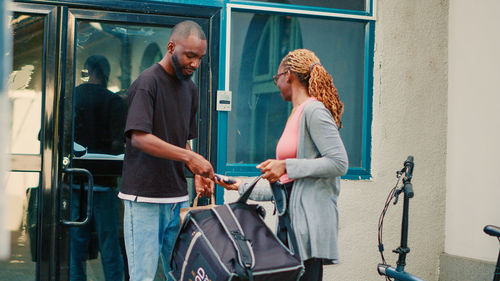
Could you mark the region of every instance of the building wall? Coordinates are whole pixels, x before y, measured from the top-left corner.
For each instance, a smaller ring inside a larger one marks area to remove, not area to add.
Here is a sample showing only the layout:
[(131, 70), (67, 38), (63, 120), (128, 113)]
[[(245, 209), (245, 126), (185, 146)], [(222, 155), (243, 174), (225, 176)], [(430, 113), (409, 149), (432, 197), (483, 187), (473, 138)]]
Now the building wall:
[[(379, 0), (377, 4), (377, 17), (375, 39), (372, 145), (372, 179), (364, 181), (343, 181), (339, 203), (340, 219), (339, 242), (341, 261), (339, 265), (325, 267), (324, 280), (384, 280), (377, 272), (376, 267), (381, 260), (378, 250), (377, 233), (378, 220), (388, 194), (396, 182), (396, 170), (401, 169), (408, 155), (415, 156), (415, 167), (413, 180), (415, 195), (410, 204), (409, 246), (411, 251), (407, 259), (407, 270), (426, 280), (437, 280), (440, 254), (444, 251), (444, 240), (446, 173), (447, 101), (447, 76), (448, 2), (433, 0), (412, 1), (402, 0)], [(391, 251), (399, 246), (402, 205), (402, 199), (396, 206), (392, 205), (386, 215), (384, 226), (384, 242), (386, 260), (394, 266), (398, 257)], [(238, 196), (233, 192), (225, 192), (226, 202), (231, 202)], [(272, 215), (272, 209), (267, 212)]]
[[(415, 1), (395, 0), (377, 1), (377, 18), (375, 36), (372, 142), (372, 181), (347, 181), (343, 183), (339, 206), (341, 214), (340, 237), (340, 248), (344, 262), (336, 268), (327, 269), (326, 276), (340, 280), (377, 280), (376, 266), (381, 260), (377, 248), (377, 223), (387, 195), (396, 182), (396, 172), (409, 154), (415, 156), (415, 165), (413, 181), (415, 196), (410, 202), (409, 246), (411, 251), (407, 258), (407, 271), (427, 280), (437, 280), (440, 254), (443, 250), (444, 238), (447, 106), (447, 40), (448, 2), (435, 0)], [(399, 246), (402, 205), (401, 201), (396, 205), (391, 205), (385, 220), (383, 238), (386, 260), (394, 266), (398, 257), (391, 251)]]
[(500, 196), (500, 185), (495, 179), (500, 167), (500, 152), (498, 148), (500, 121), (498, 114), (500, 110), (500, 93), (497, 86), (500, 75), (500, 40), (499, 33), (500, 25), (495, 14), (500, 8), (500, 2), (496, 0), (462, 1), (450, 1), (449, 26), (449, 81), (448, 126), (447, 185), (446, 228), (445, 253), (452, 255), (486, 261), (496, 262), (499, 248), (497, 240), (484, 234), (482, 230), (485, 225), (492, 224), (500, 226), (500, 205), (497, 200)]

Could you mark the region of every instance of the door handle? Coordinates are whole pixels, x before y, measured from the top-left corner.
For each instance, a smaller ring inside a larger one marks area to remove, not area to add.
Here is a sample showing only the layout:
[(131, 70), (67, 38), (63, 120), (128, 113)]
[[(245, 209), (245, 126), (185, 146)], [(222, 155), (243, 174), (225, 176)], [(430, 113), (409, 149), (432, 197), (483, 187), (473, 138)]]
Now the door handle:
[(87, 185), (88, 187), (87, 198), (86, 218), (82, 221), (60, 220), (63, 225), (74, 227), (80, 227), (85, 225), (89, 223), (92, 215), (93, 197), (93, 176), (88, 170), (80, 168), (67, 168), (63, 170), (63, 172), (69, 174), (81, 174), (87, 176)]

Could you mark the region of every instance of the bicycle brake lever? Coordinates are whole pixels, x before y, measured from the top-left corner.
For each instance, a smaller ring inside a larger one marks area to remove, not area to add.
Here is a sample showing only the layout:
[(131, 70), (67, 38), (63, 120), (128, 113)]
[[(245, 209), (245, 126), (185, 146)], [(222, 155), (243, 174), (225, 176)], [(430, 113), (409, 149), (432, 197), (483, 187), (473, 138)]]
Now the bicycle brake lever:
[(394, 199), (393, 205), (396, 205), (398, 201), (399, 195), (402, 191), (402, 189), (397, 189), (394, 194), (395, 200)]

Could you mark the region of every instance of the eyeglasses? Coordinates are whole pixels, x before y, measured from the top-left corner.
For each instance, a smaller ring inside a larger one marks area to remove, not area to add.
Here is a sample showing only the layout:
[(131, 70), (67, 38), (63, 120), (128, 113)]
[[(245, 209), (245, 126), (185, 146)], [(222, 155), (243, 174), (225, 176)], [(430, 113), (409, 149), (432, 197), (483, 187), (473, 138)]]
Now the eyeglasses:
[(274, 84), (277, 84), (278, 79), (281, 75), (285, 74), (290, 70), (285, 70), (287, 71), (284, 71), (275, 75), (272, 77), (273, 79)]

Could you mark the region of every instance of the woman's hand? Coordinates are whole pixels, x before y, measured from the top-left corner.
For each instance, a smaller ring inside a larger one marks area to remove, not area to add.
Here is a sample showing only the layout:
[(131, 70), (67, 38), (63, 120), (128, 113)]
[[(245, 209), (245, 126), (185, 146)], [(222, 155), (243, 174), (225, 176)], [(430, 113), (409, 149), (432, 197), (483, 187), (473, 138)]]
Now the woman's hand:
[[(238, 190), (240, 183), (241, 185), (242, 180), (234, 178), (230, 178), (235, 181), (235, 182), (231, 184), (227, 184), (227, 183), (223, 181), (227, 178), (218, 178), (221, 176), (216, 176), (215, 179), (215, 183), (219, 185), (228, 190)], [(222, 177), (224, 177), (223, 175)]]
[(286, 173), (286, 161), (284, 160), (269, 159), (265, 161), (256, 166), (256, 168), (260, 169), (263, 175), (262, 177), (272, 183), (278, 181), (281, 176)]

